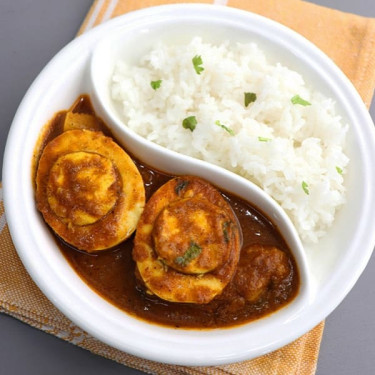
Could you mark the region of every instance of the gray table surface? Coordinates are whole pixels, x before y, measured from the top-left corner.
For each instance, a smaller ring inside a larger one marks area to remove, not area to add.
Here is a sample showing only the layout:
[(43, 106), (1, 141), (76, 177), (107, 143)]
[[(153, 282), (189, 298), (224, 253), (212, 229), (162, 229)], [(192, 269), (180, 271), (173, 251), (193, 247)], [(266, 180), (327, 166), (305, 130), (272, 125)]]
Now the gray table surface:
[[(0, 0), (0, 127), (0, 167), (2, 163), (3, 152), (8, 131), (17, 108), (26, 90), (47, 62), (65, 45), (73, 39), (93, 0)], [(375, 254), (357, 283), (343, 302), (327, 319), (318, 364), (317, 375), (333, 374), (348, 375), (357, 374), (366, 375), (375, 374)], [(95, 355), (22, 323), (4, 314), (0, 314), (0, 374), (52, 374), (89, 375), (102, 374), (142, 374), (140, 372)], [(369, 17), (375, 17), (375, 0), (313, 0), (314, 3)], [(369, 111), (375, 120), (375, 102)]]

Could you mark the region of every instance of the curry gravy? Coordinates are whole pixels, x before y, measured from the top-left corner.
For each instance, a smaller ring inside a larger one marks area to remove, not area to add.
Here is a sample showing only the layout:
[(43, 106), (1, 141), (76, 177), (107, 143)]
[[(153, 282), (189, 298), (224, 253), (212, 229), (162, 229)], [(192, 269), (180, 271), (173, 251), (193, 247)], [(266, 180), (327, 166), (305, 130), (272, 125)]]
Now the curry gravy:
[[(235, 284), (231, 281), (220, 295), (207, 304), (174, 303), (163, 300), (147, 292), (142, 283), (136, 275), (135, 263), (132, 258), (132, 252), (134, 235), (124, 242), (109, 250), (91, 254), (77, 250), (67, 245), (55, 235), (56, 242), (64, 255), (73, 268), (86, 284), (105, 299), (117, 307), (138, 318), (157, 324), (179, 328), (209, 328), (228, 327), (245, 323), (260, 318), (277, 310), (293, 300), (299, 289), (300, 279), (296, 263), (284, 240), (278, 230), (266, 216), (249, 203), (231, 193), (222, 191), (223, 197), (231, 206), (239, 221), (243, 236), (243, 249), (253, 245), (260, 247), (276, 247), (286, 254), (290, 270), (289, 275), (280, 283), (276, 285), (271, 280), (265, 293), (255, 302), (250, 302), (241, 297), (236, 290)], [(170, 175), (159, 171), (146, 165), (139, 160), (133, 159), (143, 178), (146, 194), (146, 201), (161, 186), (175, 176)], [(44, 146), (62, 131), (62, 125), (66, 112), (62, 111), (56, 114), (45, 131), (42, 139), (38, 144)], [(88, 96), (82, 94), (69, 111), (81, 113), (95, 114)], [(249, 261), (250, 253), (242, 250), (237, 270), (242, 270), (242, 275)], [(105, 134), (111, 134), (99, 118), (98, 123)], [(35, 153), (36, 163), (41, 150), (37, 149)]]

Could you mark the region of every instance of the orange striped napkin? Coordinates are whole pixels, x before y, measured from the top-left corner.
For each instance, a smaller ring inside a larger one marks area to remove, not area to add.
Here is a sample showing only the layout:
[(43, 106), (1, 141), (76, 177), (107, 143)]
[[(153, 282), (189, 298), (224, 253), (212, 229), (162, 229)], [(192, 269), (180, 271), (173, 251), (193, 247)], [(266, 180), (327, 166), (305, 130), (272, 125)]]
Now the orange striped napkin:
[[(256, 374), (269, 375), (310, 375), (315, 374), (324, 322), (292, 343), (274, 352), (252, 360), (229, 365), (206, 367), (191, 367), (167, 365), (138, 358), (113, 348), (97, 340), (76, 326), (51, 304), (30, 278), (19, 259), (12, 243), (5, 217), (0, 187), (0, 311), (97, 354), (151, 374), (183, 374), (199, 375), (208, 374), (231, 375)], [(298, 0), (218, 0), (214, 1), (200, 0), (199, 2), (231, 6), (254, 12), (275, 20), (295, 30), (309, 39), (329, 55), (351, 80), (369, 107), (375, 86), (375, 20), (344, 13)], [(182, 2), (169, 0), (95, 0), (79, 31), (80, 34), (109, 19), (133, 10), (150, 6)]]

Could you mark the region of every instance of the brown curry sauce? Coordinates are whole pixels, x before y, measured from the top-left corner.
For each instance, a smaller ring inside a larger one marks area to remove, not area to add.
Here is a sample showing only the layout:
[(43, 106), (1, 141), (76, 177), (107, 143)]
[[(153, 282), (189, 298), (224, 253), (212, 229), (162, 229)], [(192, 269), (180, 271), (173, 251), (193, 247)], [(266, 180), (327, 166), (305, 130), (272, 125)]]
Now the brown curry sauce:
[[(242, 228), (243, 240), (243, 249), (251, 245), (268, 246), (274, 246), (281, 250), (287, 255), (290, 268), (290, 274), (281, 284), (274, 286), (271, 281), (266, 292), (257, 302), (250, 302), (245, 300), (238, 295), (232, 282), (224, 289), (223, 293), (207, 304), (195, 304), (168, 302), (148, 293), (136, 277), (135, 263), (132, 258), (133, 236), (114, 248), (95, 254), (91, 254), (77, 250), (66, 244), (55, 235), (56, 242), (67, 260), (84, 282), (102, 297), (117, 307), (138, 318), (157, 324), (179, 328), (209, 328), (228, 327), (245, 323), (265, 316), (279, 309), (294, 299), (299, 290), (300, 280), (296, 263), (287, 245), (278, 230), (268, 218), (251, 204), (228, 192), (222, 192), (223, 197), (228, 201), (237, 217)], [(159, 171), (146, 165), (134, 157), (133, 159), (142, 176), (146, 192), (146, 201), (161, 186), (175, 176)], [(43, 148), (48, 142), (62, 132), (62, 125), (66, 111), (62, 111), (57, 113), (47, 126), (36, 149), (33, 173), (34, 178), (38, 159)], [(96, 114), (87, 95), (82, 95), (76, 100), (70, 112)], [(250, 253), (242, 251), (237, 269), (244, 271)], [(112, 134), (101, 120), (97, 117), (98, 125), (107, 136)]]

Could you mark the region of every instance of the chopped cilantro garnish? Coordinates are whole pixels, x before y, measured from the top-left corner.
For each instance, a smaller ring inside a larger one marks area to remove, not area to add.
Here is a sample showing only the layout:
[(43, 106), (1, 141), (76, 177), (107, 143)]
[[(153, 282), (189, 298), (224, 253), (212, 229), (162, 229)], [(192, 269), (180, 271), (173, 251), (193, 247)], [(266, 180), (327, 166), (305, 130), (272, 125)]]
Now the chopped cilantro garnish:
[(246, 108), (250, 103), (251, 103), (256, 101), (257, 97), (258, 96), (254, 93), (250, 92), (245, 92), (244, 95), (244, 104)]
[(228, 221), (223, 223), (223, 233), (225, 242), (228, 243), (230, 240), (228, 230), (230, 227), (232, 223), (230, 222), (232, 221)]
[(204, 68), (201, 65), (203, 64), (202, 57), (199, 55), (197, 55), (193, 57), (192, 62), (195, 70), (198, 75), (200, 75), (203, 70), (204, 72)]
[(336, 167), (336, 171), (340, 174), (344, 173), (343, 172), (342, 168), (341, 168), (337, 166)]
[(198, 257), (202, 250), (202, 249), (198, 244), (193, 241), (191, 241), (188, 250), (181, 256), (175, 258), (175, 263), (183, 267), (187, 266), (191, 261), (197, 257)]
[(308, 184), (304, 181), (302, 181), (302, 188), (307, 195), (309, 195), (309, 189)]
[(183, 120), (182, 125), (185, 129), (188, 129), (193, 132), (195, 130), (197, 123), (196, 117), (194, 116), (189, 116)]
[(189, 184), (189, 181), (183, 180), (179, 181), (178, 181), (175, 187), (175, 191), (178, 196), (184, 188)]
[(264, 142), (268, 142), (272, 140), (271, 138), (263, 137), (259, 136), (258, 139), (259, 141)]
[(163, 80), (159, 80), (155, 81), (151, 81), (150, 84), (153, 89), (156, 90), (160, 88), (162, 81)]
[(229, 128), (225, 125), (220, 123), (220, 121), (218, 120), (214, 122), (216, 123), (215, 124), (220, 127), (227, 131), (230, 135), (234, 136), (235, 134), (233, 130)]
[(291, 98), (292, 105), (293, 104), (298, 104), (303, 106), (307, 106), (311, 105), (311, 103), (305, 100), (298, 95), (296, 95)]
[(159, 258), (157, 259), (162, 266), (165, 272), (166, 271), (168, 270), (168, 266), (162, 258)]

